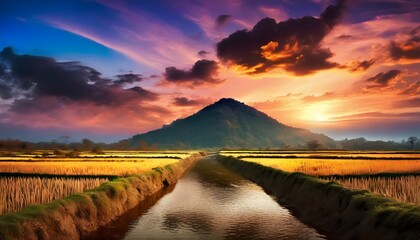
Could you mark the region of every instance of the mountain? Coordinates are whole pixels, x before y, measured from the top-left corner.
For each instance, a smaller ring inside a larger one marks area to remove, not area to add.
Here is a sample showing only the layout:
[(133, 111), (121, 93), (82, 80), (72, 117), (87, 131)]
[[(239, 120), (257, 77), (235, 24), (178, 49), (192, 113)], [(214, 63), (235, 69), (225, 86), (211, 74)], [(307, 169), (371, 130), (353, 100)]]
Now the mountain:
[(322, 134), (316, 134), (304, 129), (287, 126), (270, 117), (266, 114), (231, 98), (223, 98), (192, 115), (183, 119), (179, 119), (170, 124), (158, 129), (146, 133), (133, 136), (130, 141), (133, 146), (143, 145), (144, 146), (156, 146), (161, 149), (214, 148), (221, 148), (225, 147), (232, 148), (279, 148), (287, 146), (295, 147), (304, 146), (308, 141), (317, 140), (322, 146), (322, 148), (334, 148), (336, 144), (334, 140)]

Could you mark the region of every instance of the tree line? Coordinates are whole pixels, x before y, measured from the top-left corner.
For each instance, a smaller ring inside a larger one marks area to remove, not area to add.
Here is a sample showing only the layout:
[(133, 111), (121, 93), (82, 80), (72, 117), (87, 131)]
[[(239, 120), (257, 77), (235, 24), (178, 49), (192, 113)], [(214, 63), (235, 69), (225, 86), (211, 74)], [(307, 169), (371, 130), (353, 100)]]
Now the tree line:
[[(96, 153), (101, 153), (105, 150), (136, 150), (153, 151), (159, 149), (158, 145), (147, 142), (143, 140), (134, 146), (128, 139), (108, 144), (95, 142), (86, 138), (78, 142), (67, 143), (64, 141), (36, 142), (37, 143), (18, 140), (0, 140), (0, 150), (7, 151), (27, 151), (48, 149), (49, 150), (61, 150), (84, 151), (90, 151)], [(416, 136), (412, 136), (405, 140), (400, 141), (402, 142), (390, 141), (369, 141), (364, 138), (346, 139), (338, 141), (337, 142), (339, 146), (338, 149), (349, 150), (420, 150), (420, 141)], [(316, 140), (308, 141), (305, 146), (300, 147), (299, 149), (317, 150), (326, 148)]]

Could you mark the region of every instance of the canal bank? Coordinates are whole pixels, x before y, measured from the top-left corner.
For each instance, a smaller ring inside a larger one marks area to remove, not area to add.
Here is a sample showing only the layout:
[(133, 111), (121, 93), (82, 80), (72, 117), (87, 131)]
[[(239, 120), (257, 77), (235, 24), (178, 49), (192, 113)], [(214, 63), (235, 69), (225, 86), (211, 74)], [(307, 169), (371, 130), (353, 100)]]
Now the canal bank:
[(153, 206), (135, 210), (138, 216), (134, 221), (133, 215), (130, 220), (121, 218), (113, 223), (101, 229), (101, 233), (92, 236), (85, 240), (95, 240), (102, 239), (105, 235), (109, 240), (160, 239), (298, 239), (326, 239), (323, 235), (319, 234), (316, 230), (307, 226), (294, 217), (287, 209), (281, 206), (259, 186), (225, 167), (217, 161), (214, 155), (199, 160), (178, 182), (174, 189), (156, 202)]
[(353, 239), (375, 239), (394, 240), (420, 240), (420, 207), (409, 204), (398, 202), (390, 198), (372, 194), (364, 190), (353, 190), (345, 188), (339, 184), (332, 182), (328, 182), (300, 173), (290, 173), (251, 162), (243, 161), (233, 157), (218, 156), (218, 161), (256, 183), (278, 198), (279, 202), (295, 212), (301, 219), (327, 234), (329, 238), (348, 240)]

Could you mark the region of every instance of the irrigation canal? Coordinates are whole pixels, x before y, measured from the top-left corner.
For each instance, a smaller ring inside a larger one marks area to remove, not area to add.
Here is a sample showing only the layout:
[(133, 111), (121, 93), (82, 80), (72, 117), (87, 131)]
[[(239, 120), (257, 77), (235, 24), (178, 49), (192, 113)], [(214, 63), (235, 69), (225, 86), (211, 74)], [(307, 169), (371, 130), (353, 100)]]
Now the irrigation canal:
[(217, 161), (214, 155), (205, 158), (197, 162), (194, 167), (179, 180), (176, 186), (172, 186), (148, 198), (137, 207), (110, 224), (100, 229), (84, 240), (97, 240), (101, 239), (116, 240), (161, 239), (294, 239), (325, 239), (325, 237), (296, 219), (288, 210), (280, 205), (270, 196), (266, 194), (262, 188), (239, 175), (227, 169)]

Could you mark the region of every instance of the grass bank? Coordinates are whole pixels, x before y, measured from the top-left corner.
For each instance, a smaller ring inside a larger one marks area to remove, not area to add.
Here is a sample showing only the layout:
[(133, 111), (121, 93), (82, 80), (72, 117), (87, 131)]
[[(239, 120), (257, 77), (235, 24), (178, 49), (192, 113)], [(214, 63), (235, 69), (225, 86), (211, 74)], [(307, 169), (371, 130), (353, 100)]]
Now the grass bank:
[(194, 154), (189, 157), (181, 160), (177, 163), (155, 168), (151, 171), (145, 173), (112, 180), (103, 184), (97, 188), (73, 195), (45, 204), (29, 206), (15, 213), (8, 213), (0, 216), (0, 239), (9, 240), (19, 239), (32, 240), (79, 239), (98, 229), (101, 226), (105, 225), (136, 206), (146, 197), (155, 193), (166, 186), (176, 183), (183, 173), (197, 160), (203, 156), (199, 154)]
[(241, 174), (260, 185), (267, 191), (275, 195), (280, 203), (286, 206), (298, 215), (306, 223), (317, 228), (321, 232), (334, 239), (399, 239), (416, 240), (420, 239), (420, 207), (413, 205), (398, 202), (393, 199), (372, 194), (367, 191), (350, 190), (335, 182), (328, 182), (300, 173), (290, 173), (251, 162), (242, 161), (236, 158), (219, 156), (218, 160), (229, 168)]

